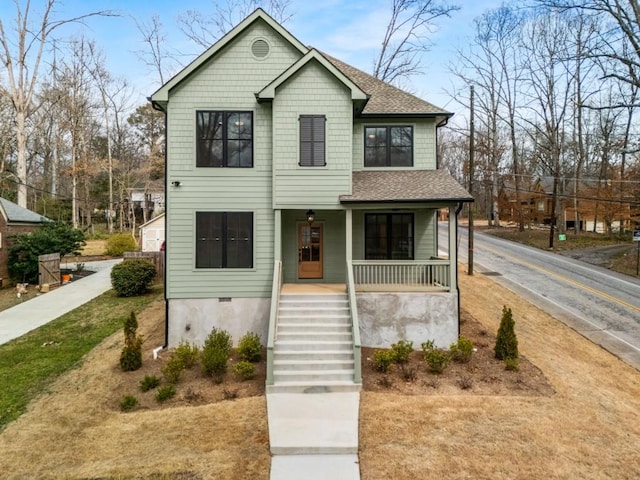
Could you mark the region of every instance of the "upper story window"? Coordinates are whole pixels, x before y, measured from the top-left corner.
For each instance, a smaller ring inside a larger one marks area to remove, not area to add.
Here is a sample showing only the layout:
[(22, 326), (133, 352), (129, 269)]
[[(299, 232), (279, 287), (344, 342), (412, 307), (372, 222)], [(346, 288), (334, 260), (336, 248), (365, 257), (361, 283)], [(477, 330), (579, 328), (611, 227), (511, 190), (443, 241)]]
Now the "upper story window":
[(405, 167), (413, 165), (413, 128), (410, 126), (376, 126), (374, 127), (365, 127), (365, 159), (364, 163), (365, 167)]
[(325, 155), (325, 131), (326, 117), (323, 115), (302, 115), (299, 117), (300, 129), (300, 166), (326, 166)]
[(252, 268), (253, 264), (253, 212), (196, 212), (196, 268)]
[(197, 140), (196, 167), (253, 167), (253, 112), (233, 111), (197, 111), (196, 132)]

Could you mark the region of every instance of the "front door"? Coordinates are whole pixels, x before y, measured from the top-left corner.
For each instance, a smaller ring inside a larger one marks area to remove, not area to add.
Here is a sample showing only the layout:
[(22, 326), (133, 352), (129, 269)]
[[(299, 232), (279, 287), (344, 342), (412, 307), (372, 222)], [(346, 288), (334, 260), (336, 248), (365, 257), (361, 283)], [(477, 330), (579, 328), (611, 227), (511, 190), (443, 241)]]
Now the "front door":
[(323, 230), (321, 224), (312, 225), (299, 223), (298, 226), (298, 277), (301, 279), (314, 279), (323, 277)]

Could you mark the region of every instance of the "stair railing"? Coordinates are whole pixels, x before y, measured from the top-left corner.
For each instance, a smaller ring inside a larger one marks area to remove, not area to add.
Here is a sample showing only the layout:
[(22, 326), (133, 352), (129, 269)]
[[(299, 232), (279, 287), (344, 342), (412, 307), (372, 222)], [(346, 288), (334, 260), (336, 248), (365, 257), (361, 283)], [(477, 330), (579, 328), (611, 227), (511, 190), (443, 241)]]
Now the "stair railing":
[(361, 344), (359, 323), (356, 298), (356, 294), (352, 263), (351, 261), (347, 261), (347, 292), (351, 315), (353, 342), (354, 364), (354, 383), (358, 384), (362, 384), (361, 353)]
[(266, 384), (269, 385), (274, 385), (273, 367), (274, 357), (274, 349), (276, 337), (277, 321), (279, 301), (282, 284), (282, 262), (277, 259), (274, 263), (272, 286), (271, 301), (269, 320), (267, 346), (267, 361)]

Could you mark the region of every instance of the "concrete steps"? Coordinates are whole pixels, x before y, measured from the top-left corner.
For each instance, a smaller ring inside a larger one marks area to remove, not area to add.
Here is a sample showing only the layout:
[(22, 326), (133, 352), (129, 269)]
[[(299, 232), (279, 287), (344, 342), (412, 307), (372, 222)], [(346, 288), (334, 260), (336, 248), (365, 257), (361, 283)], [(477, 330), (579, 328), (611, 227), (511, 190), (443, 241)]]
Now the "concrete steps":
[(349, 302), (346, 294), (281, 294), (278, 309), (278, 320), (274, 353), (274, 385), (267, 386), (267, 391), (271, 393), (285, 392), (289, 393), (344, 391), (359, 391), (361, 386), (353, 383), (354, 368), (353, 347), (353, 338)]

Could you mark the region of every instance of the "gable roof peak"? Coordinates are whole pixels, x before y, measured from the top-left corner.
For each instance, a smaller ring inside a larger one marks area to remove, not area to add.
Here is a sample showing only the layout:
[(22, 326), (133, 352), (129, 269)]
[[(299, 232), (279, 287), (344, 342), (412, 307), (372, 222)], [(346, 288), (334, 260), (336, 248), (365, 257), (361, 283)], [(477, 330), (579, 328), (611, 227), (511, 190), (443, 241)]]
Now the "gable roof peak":
[(307, 53), (308, 49), (294, 36), (260, 7), (258, 8), (218, 40), (188, 65), (169, 80), (150, 96), (152, 103), (164, 110), (169, 99), (169, 91), (180, 83), (216, 54), (258, 20), (264, 21), (303, 55)]

